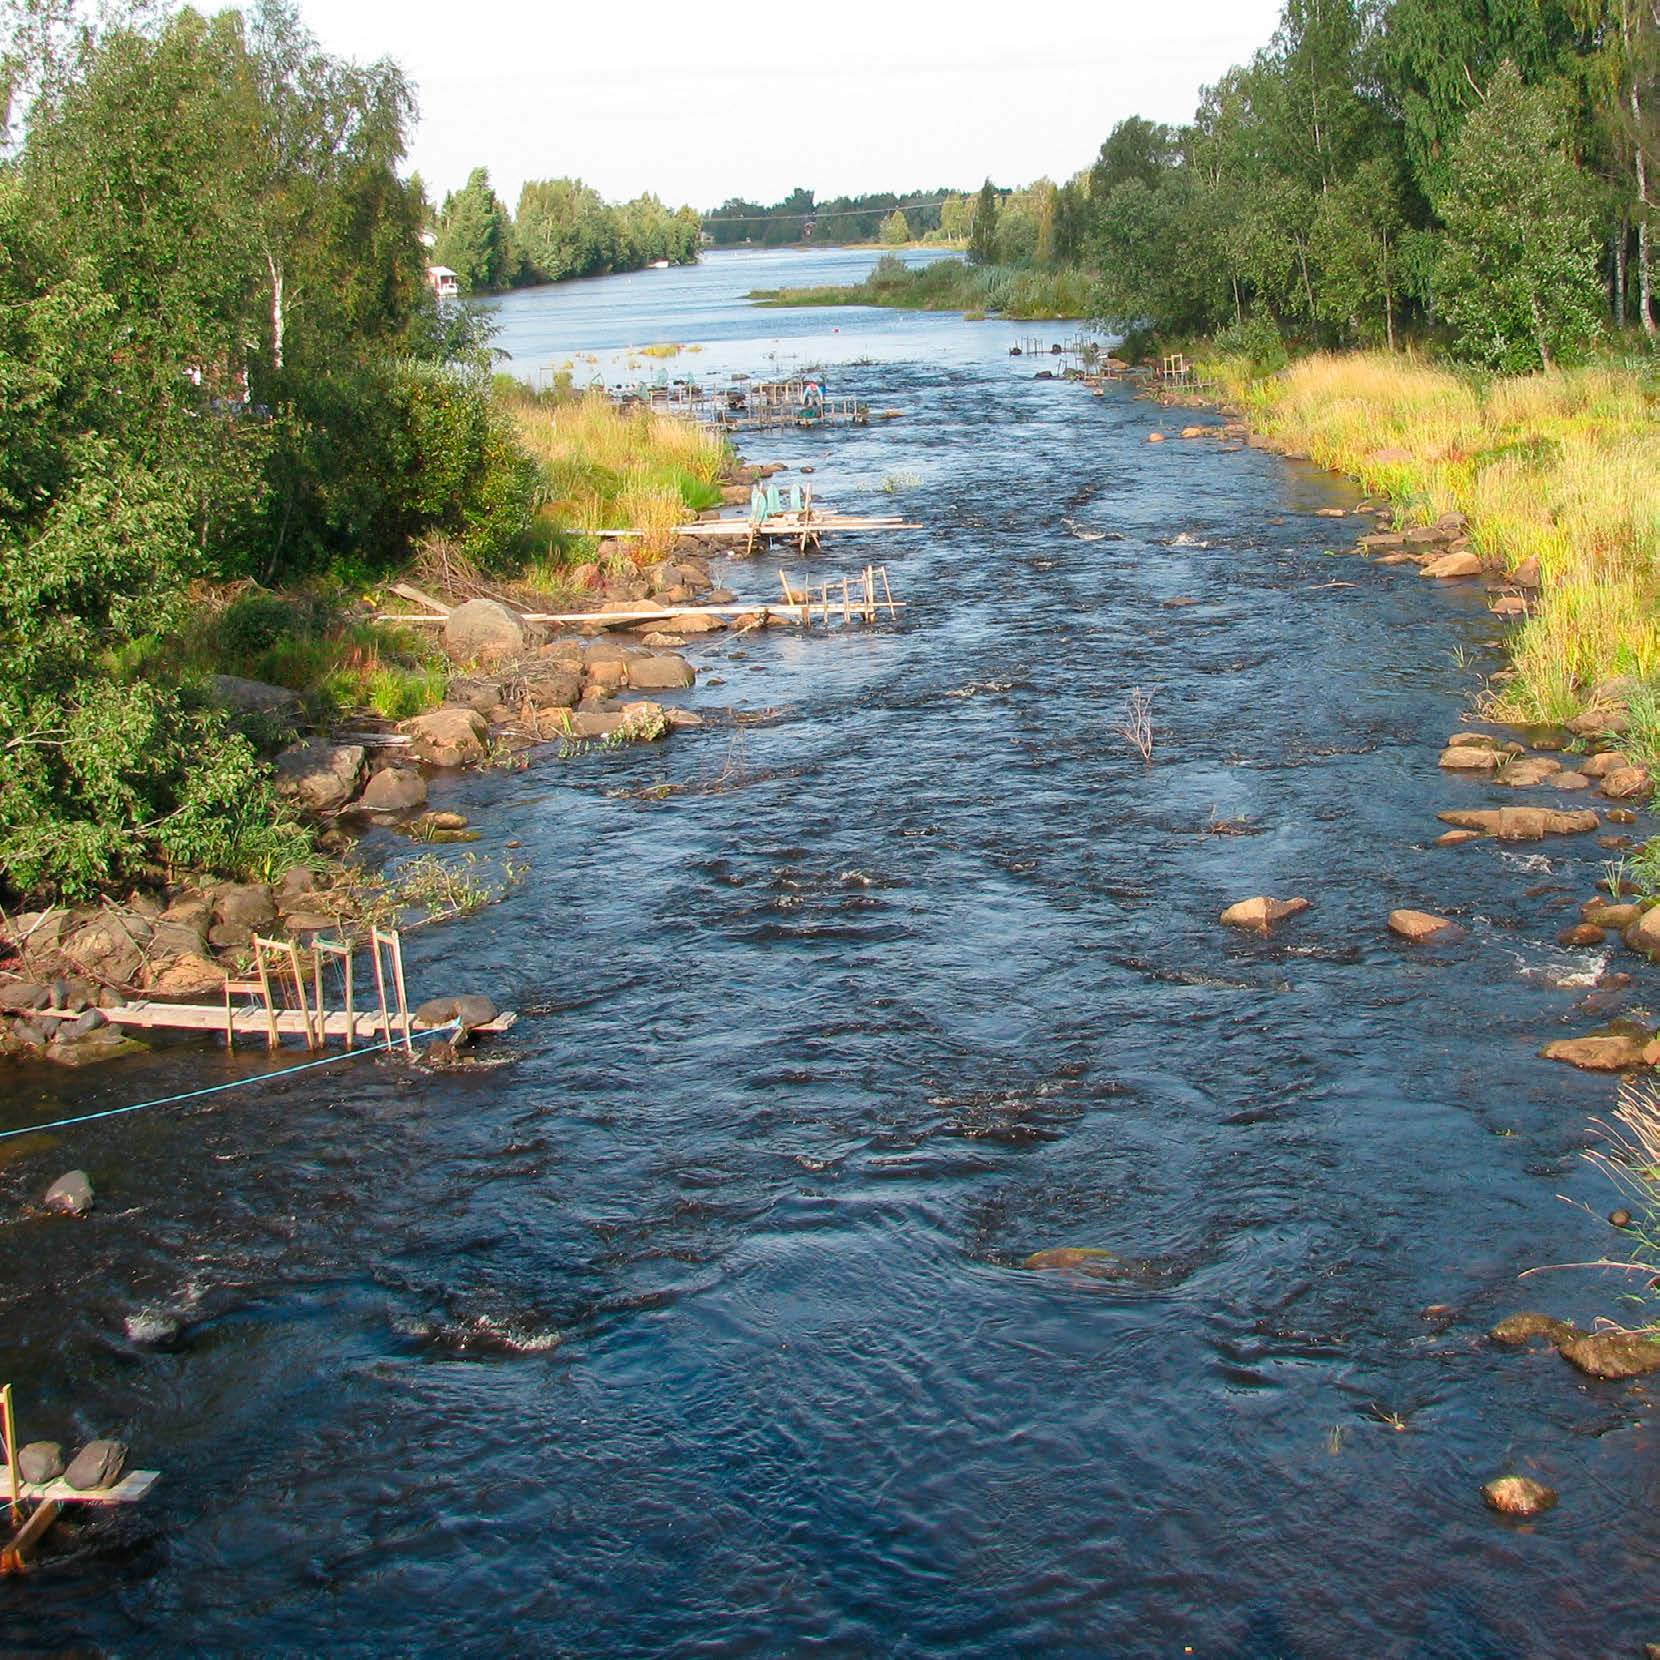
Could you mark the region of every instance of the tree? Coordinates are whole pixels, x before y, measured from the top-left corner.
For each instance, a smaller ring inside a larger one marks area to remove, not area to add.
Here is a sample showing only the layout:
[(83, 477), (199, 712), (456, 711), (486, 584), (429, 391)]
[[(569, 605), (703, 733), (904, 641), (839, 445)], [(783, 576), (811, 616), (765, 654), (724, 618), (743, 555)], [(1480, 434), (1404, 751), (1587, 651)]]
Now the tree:
[(1446, 192), (1439, 205), (1446, 233), (1437, 279), (1438, 299), (1463, 355), (1510, 373), (1546, 366), (1587, 344), (1598, 331), (1596, 239), (1587, 208), (1587, 182), (1562, 143), (1562, 106), (1544, 89), (1526, 87), (1514, 65), (1506, 62), (1494, 74), (1480, 107), (1471, 113), (1448, 160)]
[(998, 252), (999, 193), (988, 178), (984, 183), (977, 199), (970, 232), (970, 257), (972, 263), (984, 265), (995, 263)]
[(435, 249), (436, 262), (455, 271), (464, 291), (489, 292), (507, 286), (511, 276), (509, 216), (491, 188), (486, 168), (474, 168), (462, 190), (448, 194), (442, 207)]
[(1314, 239), (1320, 250), (1320, 273), (1317, 285), (1317, 316), (1342, 337), (1373, 341), (1380, 337), (1391, 351), (1396, 345), (1395, 321), (1402, 287), (1399, 247), (1405, 224), (1398, 178), (1388, 161), (1375, 157), (1362, 162), (1354, 173), (1322, 195), (1315, 214)]
[(910, 225), (903, 210), (896, 208), (882, 220), (877, 239), (885, 245), (899, 246), (909, 243), (912, 239)]

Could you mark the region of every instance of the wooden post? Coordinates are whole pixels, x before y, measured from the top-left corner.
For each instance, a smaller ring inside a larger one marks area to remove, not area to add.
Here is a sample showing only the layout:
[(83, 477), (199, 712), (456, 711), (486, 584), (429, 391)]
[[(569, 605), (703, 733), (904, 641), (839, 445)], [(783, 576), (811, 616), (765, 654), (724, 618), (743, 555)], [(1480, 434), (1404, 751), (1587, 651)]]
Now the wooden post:
[(234, 1018), (231, 993), (231, 977), (227, 974), (224, 983), (225, 1040), (228, 1053), (234, 1054)]
[(897, 621), (897, 607), (892, 596), (885, 565), (879, 570), (891, 618)]
[(55, 1500), (45, 1500), (38, 1504), (34, 1511), (0, 1553), (0, 1575), (27, 1573), (27, 1563), (24, 1552), (37, 1544), (58, 1517), (60, 1506)]
[(371, 941), (373, 953), (375, 974), (382, 1020), (382, 1033), (389, 1050), (392, 1043), (391, 1017), (387, 999), (381, 951), (383, 935), (378, 928), (371, 928)]
[[(390, 930), (386, 936), (390, 946), (395, 985), (404, 1045), (408, 1055), (414, 1055), (401, 950), (401, 937), (397, 930)], [(392, 1034), (388, 1031), (389, 1041)]]
[(280, 1039), (275, 1013), (269, 976), (261, 941), (256, 935), (254, 939), (255, 962), (267, 1019), (268, 1035), (268, 1049), (273, 1050), (279, 1047)]
[(0, 1415), (3, 1419), (4, 1446), (10, 1481), (10, 1514), (14, 1525), (21, 1521), (20, 1500), (20, 1476), (18, 1468), (14, 1413), (13, 1409), (12, 1386), (8, 1383), (0, 1388)]
[(316, 1012), (320, 1047), (326, 1044), (326, 1022), (322, 954), (314, 938), (311, 947), (314, 997), (313, 1001)]

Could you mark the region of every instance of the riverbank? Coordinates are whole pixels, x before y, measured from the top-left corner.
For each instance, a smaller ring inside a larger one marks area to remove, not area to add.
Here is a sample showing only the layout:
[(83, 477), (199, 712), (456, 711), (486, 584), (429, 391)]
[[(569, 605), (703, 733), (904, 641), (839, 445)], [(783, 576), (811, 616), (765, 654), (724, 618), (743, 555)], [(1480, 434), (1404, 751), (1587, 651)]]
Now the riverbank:
[(1094, 278), (1079, 268), (1046, 269), (1018, 267), (972, 266), (958, 259), (939, 260), (922, 267), (908, 267), (895, 257), (884, 257), (861, 284), (756, 290), (747, 297), (757, 305), (775, 307), (821, 307), (863, 305), (912, 310), (961, 312), (971, 322), (994, 312), (1010, 321), (1080, 320), (1092, 315)]

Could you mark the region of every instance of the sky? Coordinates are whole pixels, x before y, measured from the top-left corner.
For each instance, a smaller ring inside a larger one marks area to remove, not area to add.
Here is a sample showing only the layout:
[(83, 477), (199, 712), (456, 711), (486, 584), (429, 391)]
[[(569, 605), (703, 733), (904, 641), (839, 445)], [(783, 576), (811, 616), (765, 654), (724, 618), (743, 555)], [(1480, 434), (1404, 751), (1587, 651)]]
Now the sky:
[(1141, 0), (1032, 0), (1024, 6), (847, 0), (825, 7), (757, 0), (698, 6), (657, 0), (586, 0), (530, 6), (483, 0), (299, 0), (299, 11), (327, 51), (362, 61), (391, 56), (416, 84), (421, 115), (408, 158), (436, 201), (481, 164), (510, 208), (526, 178), (578, 176), (610, 200), (652, 191), (672, 204), (708, 209), (733, 196), (770, 204), (800, 185), (824, 198), (871, 191), (977, 187), (985, 177), (1008, 187), (1046, 175), (1061, 181), (1089, 163), (1114, 122), (1133, 113), (1172, 123), (1190, 119), (1201, 88), (1266, 43), (1276, 24), (1280, 0), (1188, 0), (1168, 7)]

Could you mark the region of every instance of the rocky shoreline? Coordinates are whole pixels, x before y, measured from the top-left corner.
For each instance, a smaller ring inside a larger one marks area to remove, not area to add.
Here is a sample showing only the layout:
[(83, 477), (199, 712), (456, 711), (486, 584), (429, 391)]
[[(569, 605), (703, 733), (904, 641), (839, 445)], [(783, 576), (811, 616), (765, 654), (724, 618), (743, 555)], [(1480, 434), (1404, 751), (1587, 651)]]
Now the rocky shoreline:
[[(465, 816), (427, 810), (428, 779), (439, 772), (524, 763), (527, 752), (552, 743), (567, 757), (589, 746), (655, 741), (704, 724), (704, 717), (669, 700), (696, 687), (698, 672), (683, 650), (696, 637), (726, 630), (738, 635), (768, 623), (763, 609), (726, 619), (696, 613), (630, 625), (629, 616), (687, 603), (737, 603), (700, 553), (678, 553), (620, 576), (619, 544), (609, 544), (572, 573), (587, 609), (617, 617), (550, 635), (489, 593), (457, 598), (442, 627), (444, 653), (455, 667), (440, 705), (397, 724), (359, 717), (348, 734), (299, 737), (278, 753), (273, 764), (279, 791), (314, 825), (323, 859), (294, 867), (270, 883), (204, 882), (187, 877), (95, 903), (0, 915), (0, 1058), (35, 1059), (78, 1067), (142, 1049), (100, 1012), (137, 996), (160, 1001), (212, 1002), (244, 967), (254, 933), (306, 943), (324, 932), (351, 935), (375, 900), (344, 859), (363, 828), (390, 824), (423, 844), (473, 840)], [(264, 716), (298, 705), (287, 689), (223, 679), (226, 699)], [(747, 499), (751, 485), (782, 467), (738, 467), (725, 490), (732, 499)]]

